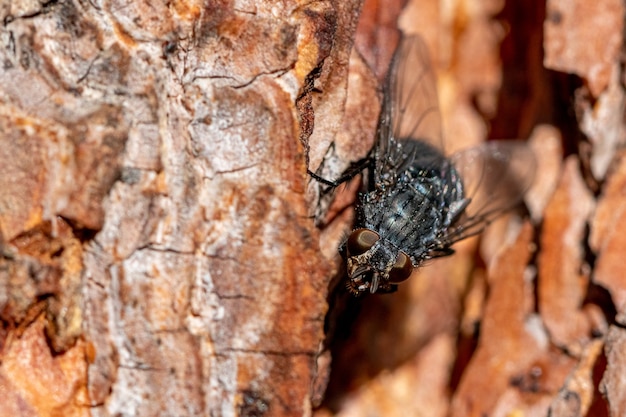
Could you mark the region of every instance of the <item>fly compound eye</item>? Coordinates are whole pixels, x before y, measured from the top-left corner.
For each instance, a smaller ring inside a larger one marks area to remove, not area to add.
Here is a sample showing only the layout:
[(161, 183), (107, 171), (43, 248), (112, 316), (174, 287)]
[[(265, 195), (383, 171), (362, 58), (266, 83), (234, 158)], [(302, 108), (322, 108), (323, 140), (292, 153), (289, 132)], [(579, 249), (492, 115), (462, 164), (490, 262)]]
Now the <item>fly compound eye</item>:
[(395, 263), (389, 273), (389, 281), (392, 283), (399, 283), (409, 278), (413, 270), (413, 265), (410, 258), (405, 252), (400, 252)]
[(347, 244), (348, 254), (351, 256), (356, 256), (364, 253), (368, 251), (379, 239), (379, 235), (375, 232), (369, 229), (362, 228), (356, 230), (352, 232), (348, 239)]

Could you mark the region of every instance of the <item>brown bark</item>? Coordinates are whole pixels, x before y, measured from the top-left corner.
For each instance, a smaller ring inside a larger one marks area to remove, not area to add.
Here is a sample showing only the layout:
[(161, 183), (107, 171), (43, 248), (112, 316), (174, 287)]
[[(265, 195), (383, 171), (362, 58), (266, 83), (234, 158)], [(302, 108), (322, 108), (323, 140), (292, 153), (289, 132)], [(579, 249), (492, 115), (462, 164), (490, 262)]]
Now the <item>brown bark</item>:
[[(624, 395), (619, 376), (625, 367), (621, 353), (624, 299), (622, 254), (623, 156), (620, 149), (626, 138), (624, 127), (624, 75), (619, 56), (623, 48), (624, 4), (616, 1), (588, 2), (458, 2), (453, 5), (417, 0), (408, 2), (398, 20), (405, 31), (421, 33), (429, 44), (438, 73), (440, 104), (447, 146), (455, 150), (488, 138), (529, 138), (538, 160), (536, 182), (526, 198), (534, 227), (512, 215), (493, 225), (481, 238), (480, 252), (484, 265), (473, 256), (473, 241), (457, 245), (455, 256), (431, 263), (400, 287), (399, 293), (360, 301), (358, 314), (352, 310), (340, 319), (352, 324), (343, 324), (332, 350), (334, 358), (326, 403), (317, 415), (351, 415), (498, 416), (510, 415), (541, 416), (618, 416), (623, 413)], [(367, 45), (372, 32), (357, 32), (356, 47)], [(364, 14), (379, 7), (374, 0), (364, 2)]]
[(346, 91), (347, 65), (360, 2), (124, 2), (61, 2), (12, 2), (2, 9), (2, 143), (0, 154), (0, 228), (2, 236), (0, 392), (0, 414), (45, 415), (301, 415), (310, 413), (317, 354), (322, 336), (329, 265), (322, 257), (305, 197), (306, 173), (304, 145), (317, 121), (316, 109), (326, 106), (340, 115)]
[[(621, 351), (625, 323), (622, 251), (624, 167), (624, 70), (619, 58), (623, 47), (624, 3), (619, 1), (479, 2), (379, 1), (304, 1), (245, 2), (13, 2), (0, 6), (3, 69), (0, 73), (0, 364), (0, 415), (215, 415), (374, 415), (477, 416), (488, 415), (621, 416), (625, 402), (620, 376), (626, 367)], [(419, 32), (427, 40), (437, 72), (441, 113), (448, 149), (455, 150), (489, 138), (528, 137), (538, 156), (537, 180), (527, 199), (531, 222), (513, 214), (496, 223), (481, 239), (477, 261), (477, 238), (455, 245), (456, 255), (425, 266), (393, 295), (347, 300), (346, 311), (331, 297), (328, 339), (323, 344), (328, 282), (343, 269), (335, 248), (350, 224), (354, 185), (338, 193), (328, 212), (306, 170), (320, 167), (333, 178), (372, 147), (379, 108), (380, 84), (398, 36), (397, 21), (405, 32)], [(325, 214), (321, 234), (310, 214)]]

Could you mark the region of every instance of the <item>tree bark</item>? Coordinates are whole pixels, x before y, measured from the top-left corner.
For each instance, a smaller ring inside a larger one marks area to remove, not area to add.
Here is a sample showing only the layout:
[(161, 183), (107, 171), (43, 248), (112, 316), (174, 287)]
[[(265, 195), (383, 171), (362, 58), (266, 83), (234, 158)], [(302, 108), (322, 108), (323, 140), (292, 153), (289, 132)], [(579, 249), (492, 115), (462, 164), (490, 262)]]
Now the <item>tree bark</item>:
[[(23, 2), (1, 4), (0, 155), (0, 415), (185, 416), (399, 415), (455, 416), (510, 415), (516, 412), (529, 416), (621, 416), (626, 406), (622, 387), (624, 324), (623, 240), (624, 138), (623, 1), (603, 0), (593, 5), (581, 1), (440, 3), (422, 0), (396, 1), (358, 0), (222, 2)], [(539, 160), (535, 183), (526, 200), (530, 218), (508, 215), (480, 238), (457, 244), (455, 256), (427, 264), (394, 294), (356, 299), (326, 298), (343, 269), (336, 247), (351, 225), (354, 186), (339, 190), (332, 202), (320, 194), (321, 187), (307, 175), (307, 168), (334, 178), (373, 146), (383, 78), (398, 36), (397, 25), (405, 32), (420, 32), (429, 46), (438, 78), (441, 113), (447, 148), (451, 151), (490, 139), (527, 137)]]
[[(481, 238), (477, 263), (472, 240), (455, 245), (456, 255), (427, 265), (400, 287), (397, 294), (360, 300), (340, 318), (332, 348), (332, 371), (324, 406), (317, 415), (426, 416), (496, 416), (520, 414), (527, 416), (620, 416), (624, 409), (624, 391), (618, 375), (623, 371), (623, 300), (622, 223), (624, 157), (621, 149), (626, 139), (624, 124), (624, 73), (621, 58), (625, 10), (623, 2), (605, 1), (593, 5), (575, 1), (523, 2), (441, 3), (409, 0), (398, 18), (404, 32), (419, 32), (427, 41), (438, 76), (440, 106), (447, 148), (455, 150), (489, 139), (527, 138), (537, 157), (536, 181), (526, 198), (530, 221), (511, 215), (494, 224)], [(364, 47), (372, 37), (372, 28), (363, 31), (363, 22), (383, 25), (380, 2), (365, 0), (355, 46)]]
[(314, 106), (339, 108), (346, 95), (347, 63), (359, 8), (359, 1), (283, 2), (65, 2), (8, 2), (2, 10), (2, 121), (0, 221), (2, 236), (2, 358), (0, 376), (2, 415), (118, 415), (305, 415), (311, 413), (311, 387), (316, 371), (316, 358), (322, 339), (329, 263), (322, 257), (306, 197), (306, 143), (317, 121)]

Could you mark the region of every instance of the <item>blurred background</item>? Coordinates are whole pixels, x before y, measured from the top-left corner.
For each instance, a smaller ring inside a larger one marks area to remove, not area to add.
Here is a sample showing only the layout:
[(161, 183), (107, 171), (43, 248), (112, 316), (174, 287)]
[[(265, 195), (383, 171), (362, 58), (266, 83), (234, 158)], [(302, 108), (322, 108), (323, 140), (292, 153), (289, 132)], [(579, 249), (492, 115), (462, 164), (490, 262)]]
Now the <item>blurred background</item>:
[[(592, 4), (584, 1), (388, 1), (366, 0), (361, 14), (350, 65), (344, 134), (335, 136), (337, 155), (351, 161), (363, 156), (374, 139), (375, 121), (363, 115), (373, 99), (364, 90), (383, 81), (400, 30), (421, 35), (428, 45), (436, 76), (445, 146), (451, 152), (488, 140), (524, 139), (536, 153), (538, 165), (534, 184), (526, 196), (526, 208), (504, 215), (482, 235), (456, 244), (454, 256), (431, 261), (401, 285), (396, 294), (367, 296), (357, 300), (330, 295), (326, 350), (317, 365), (330, 368), (329, 384), (315, 416), (617, 416), (626, 414), (626, 398), (618, 377), (624, 370), (624, 289), (621, 230), (625, 230), (624, 166), (624, 2), (605, 0)], [(339, 192), (322, 235), (322, 247), (328, 257), (336, 260), (337, 282), (342, 280), (342, 266), (334, 250), (353, 219), (350, 204), (355, 185)], [(355, 136), (364, 146), (354, 145)]]

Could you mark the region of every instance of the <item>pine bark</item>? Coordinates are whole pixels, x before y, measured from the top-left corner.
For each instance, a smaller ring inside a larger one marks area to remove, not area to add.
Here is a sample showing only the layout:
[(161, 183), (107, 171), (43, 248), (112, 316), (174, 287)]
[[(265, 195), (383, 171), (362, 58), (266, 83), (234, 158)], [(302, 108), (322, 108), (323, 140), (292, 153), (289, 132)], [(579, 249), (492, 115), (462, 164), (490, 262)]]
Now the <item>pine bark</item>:
[(346, 95), (347, 63), (359, 8), (359, 1), (281, 2), (94, 2), (64, 1), (44, 3), (18, 2), (4, 3), (2, 33), (0, 191), (0, 229), (2, 233), (1, 317), (2, 321), (0, 384), (2, 415), (305, 415), (311, 413), (311, 387), (316, 371), (316, 358), (322, 339), (329, 264), (321, 255), (318, 235), (307, 206), (306, 144), (316, 122), (313, 105), (324, 106), (333, 91), (335, 108)]
[[(524, 2), (341, 1), (84, 2), (73, 0), (42, 3), (23, 0), (0, 4), (0, 58), (0, 393), (0, 415), (41, 416), (192, 416), (394, 415), (469, 416), (522, 414), (529, 416), (622, 416), (626, 407), (622, 378), (625, 316), (623, 251), (625, 162), (624, 3), (617, 0)], [(355, 184), (341, 189), (329, 201), (306, 169), (337, 177), (351, 163), (365, 156), (373, 144), (384, 77), (400, 26), (405, 33), (419, 33), (429, 46), (437, 76), (446, 147), (451, 151), (489, 139), (528, 138), (538, 157), (536, 181), (526, 200), (527, 216), (507, 215), (482, 237), (455, 245), (456, 255), (425, 266), (393, 295), (355, 299), (326, 298), (343, 271), (336, 247), (351, 225)]]

